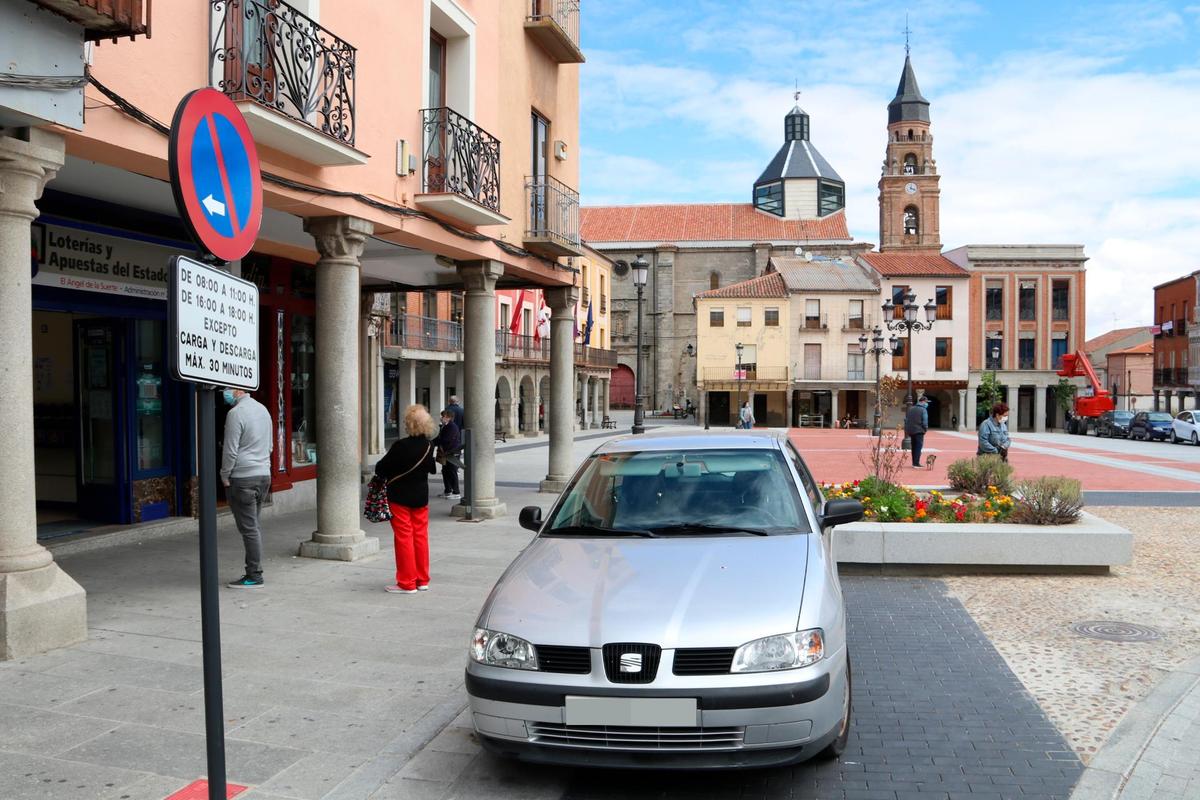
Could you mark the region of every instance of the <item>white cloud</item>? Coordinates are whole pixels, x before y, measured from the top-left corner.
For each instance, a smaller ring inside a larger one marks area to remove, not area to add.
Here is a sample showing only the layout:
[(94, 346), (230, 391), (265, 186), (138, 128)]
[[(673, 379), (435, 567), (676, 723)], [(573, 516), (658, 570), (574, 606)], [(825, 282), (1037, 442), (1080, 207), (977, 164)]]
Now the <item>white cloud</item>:
[[(1070, 50), (1013, 53), (984, 65), (971, 55), (969, 64), (934, 45), (923, 50), (916, 66), (924, 94), (931, 100), (936, 159), (942, 177), (941, 233), (947, 248), (967, 243), (1082, 243), (1088, 256), (1088, 335), (1095, 335), (1111, 327), (1149, 323), (1152, 286), (1200, 267), (1193, 240), (1200, 227), (1200, 149), (1193, 144), (1200, 125), (1200, 69), (1131, 70), (1095, 34), (1082, 29), (1077, 36), (1092, 48), (1085, 54)], [(705, 202), (746, 198), (753, 180), (782, 142), (782, 118), (790, 104), (790, 79), (764, 79), (742, 69), (727, 75), (718, 68), (647, 61), (643, 53), (591, 51), (584, 77), (584, 128), (596, 165), (584, 153), (585, 202)], [(877, 184), (885, 143), (886, 109), (902, 64), (899, 54), (882, 65), (879, 58), (842, 59), (845, 70), (805, 87), (801, 103), (812, 116), (813, 142), (847, 181), (847, 216), (857, 237), (877, 242)], [(717, 31), (701, 19), (683, 38), (693, 50), (749, 51), (742, 41), (776, 54), (796, 45), (795, 35), (779, 28), (748, 41), (755, 15), (747, 12)], [(619, 135), (648, 129), (684, 132), (677, 149), (652, 158), (636, 151), (620, 157), (595, 131)], [(1148, 13), (1130, 16), (1132, 38), (1148, 40), (1179, 23), (1177, 15)], [(868, 26), (868, 37), (884, 36), (886, 25)]]

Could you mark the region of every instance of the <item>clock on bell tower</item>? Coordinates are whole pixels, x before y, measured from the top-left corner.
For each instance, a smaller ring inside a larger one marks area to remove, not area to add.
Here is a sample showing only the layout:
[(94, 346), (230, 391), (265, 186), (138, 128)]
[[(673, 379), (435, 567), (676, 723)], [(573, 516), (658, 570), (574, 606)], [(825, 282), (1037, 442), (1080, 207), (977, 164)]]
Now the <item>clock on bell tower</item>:
[(888, 140), (885, 159), (879, 184), (880, 230), (880, 251), (915, 250), (940, 250), (939, 215), (939, 177), (932, 151), (933, 138), (930, 132), (929, 102), (921, 95), (910, 60), (907, 54), (895, 98), (888, 105)]

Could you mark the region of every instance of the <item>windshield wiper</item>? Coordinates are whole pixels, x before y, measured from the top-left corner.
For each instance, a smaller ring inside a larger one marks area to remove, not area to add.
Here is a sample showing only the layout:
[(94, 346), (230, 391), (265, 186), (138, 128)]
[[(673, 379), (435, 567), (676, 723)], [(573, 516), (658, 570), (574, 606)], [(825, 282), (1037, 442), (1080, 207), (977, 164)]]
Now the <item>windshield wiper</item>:
[(742, 533), (759, 536), (767, 536), (771, 535), (768, 531), (758, 528), (735, 525), (707, 523), (676, 523), (667, 525), (655, 526), (650, 529), (654, 534), (669, 533), (667, 534), (678, 533), (718, 534), (727, 533)]
[(653, 531), (644, 529), (604, 527), (592, 524), (576, 524), (545, 530), (544, 535), (595, 535), (618, 536), (630, 536), (650, 538), (657, 538), (657, 534)]

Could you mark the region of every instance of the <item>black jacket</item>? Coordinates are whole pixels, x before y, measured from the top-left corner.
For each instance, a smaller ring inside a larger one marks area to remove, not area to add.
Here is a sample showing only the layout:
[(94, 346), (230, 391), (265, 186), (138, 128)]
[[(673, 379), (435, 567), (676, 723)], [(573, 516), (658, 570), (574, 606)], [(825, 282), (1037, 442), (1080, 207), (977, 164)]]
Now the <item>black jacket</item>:
[(434, 459), (434, 443), (422, 436), (412, 436), (396, 441), (376, 465), (375, 473), (385, 481), (408, 472), (390, 483), (387, 489), (387, 497), (390, 502), (410, 508), (419, 508), (427, 506), (429, 501), (428, 475), (436, 473), (436, 463)]
[(435, 442), (437, 446), (443, 453), (453, 455), (458, 453), (462, 447), (460, 432), (459, 428), (452, 419), (451, 421), (441, 426), (438, 436)]
[(452, 420), (461, 432), (464, 426), (464, 410), (462, 406), (456, 403), (447, 406), (447, 410), (451, 411), (453, 418)]
[(916, 403), (906, 411), (904, 430), (907, 435), (927, 433), (928, 428), (928, 412), (920, 403)]

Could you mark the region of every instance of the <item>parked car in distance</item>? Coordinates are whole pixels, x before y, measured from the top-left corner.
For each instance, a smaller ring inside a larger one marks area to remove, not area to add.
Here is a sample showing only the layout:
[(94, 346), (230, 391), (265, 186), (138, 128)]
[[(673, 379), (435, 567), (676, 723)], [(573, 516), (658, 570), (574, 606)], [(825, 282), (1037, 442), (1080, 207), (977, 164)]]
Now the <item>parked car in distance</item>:
[(1147, 441), (1154, 440), (1166, 440), (1169, 436), (1172, 426), (1172, 416), (1165, 412), (1142, 411), (1135, 414), (1130, 424), (1128, 436), (1132, 439), (1139, 439)]
[(538, 506), (521, 510), (520, 524), (539, 533), (498, 580), (479, 615), (464, 676), (475, 730), (488, 751), (529, 761), (572, 765), (660, 768), (762, 767), (794, 763), (819, 754), (832, 758), (844, 751), (851, 722), (851, 670), (846, 635), (846, 614), (832, 550), (833, 527), (862, 518), (861, 503), (840, 499), (826, 502), (801, 456), (783, 434), (749, 432), (626, 436), (605, 442), (587, 458), (544, 519)]
[(1101, 437), (1105, 436), (1112, 438), (1119, 436), (1125, 437), (1129, 436), (1130, 424), (1134, 416), (1133, 412), (1116, 410), (1104, 412), (1098, 419), (1096, 425), (1096, 436)]
[(1200, 411), (1184, 411), (1179, 413), (1172, 422), (1169, 439), (1172, 443), (1189, 442), (1195, 445), (1200, 445)]

